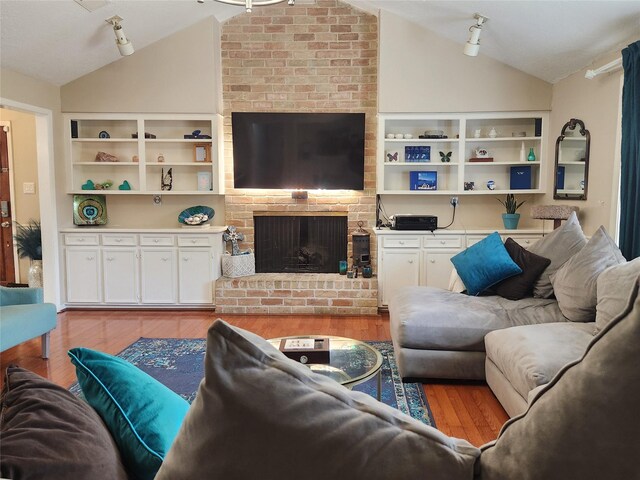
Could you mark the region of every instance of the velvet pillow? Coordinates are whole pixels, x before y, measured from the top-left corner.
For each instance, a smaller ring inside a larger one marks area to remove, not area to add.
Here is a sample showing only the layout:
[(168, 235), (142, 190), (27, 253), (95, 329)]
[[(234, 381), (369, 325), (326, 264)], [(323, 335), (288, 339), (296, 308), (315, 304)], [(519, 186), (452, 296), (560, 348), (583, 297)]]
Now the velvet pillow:
[(521, 269), (522, 273), (515, 275), (504, 280), (495, 285), (492, 290), (498, 295), (511, 300), (519, 300), (533, 295), (533, 287), (535, 283), (544, 270), (549, 266), (551, 260), (532, 253), (520, 245), (510, 237), (505, 242), (505, 247), (509, 255), (513, 260)]
[(534, 286), (534, 296), (540, 298), (549, 298), (553, 296), (553, 289), (550, 278), (562, 265), (583, 248), (587, 241), (583, 233), (577, 217), (576, 212), (572, 212), (568, 220), (561, 226), (552, 232), (536, 242), (529, 249), (530, 252), (551, 260), (550, 264), (540, 276)]
[(590, 322), (595, 320), (597, 299), (596, 294), (596, 284), (599, 274), (610, 266), (626, 262), (623, 255), (611, 237), (606, 232), (602, 225), (589, 240), (586, 246), (565, 263), (556, 273), (551, 276), (554, 293), (558, 301), (558, 305), (564, 316), (572, 321), (583, 322)]
[(15, 366), (8, 366), (1, 400), (0, 433), (1, 439), (0, 458), (0, 477), (27, 480), (67, 480), (71, 479), (124, 480), (128, 478), (117, 447), (108, 430), (96, 412), (87, 404), (63, 388), (25, 369)]
[(454, 256), (451, 260), (467, 290), (469, 295), (477, 295), (484, 290), (509, 277), (522, 273), (522, 269), (513, 261), (506, 249), (498, 233), (494, 232), (479, 242)]
[(108, 427), (121, 452), (125, 465), (137, 478), (145, 480), (153, 479), (174, 439), (189, 407), (188, 403), (181, 397), (138, 368), (122, 359), (104, 353), (82, 348), (75, 348), (68, 352), (72, 362), (75, 366), (79, 384), (87, 401), (100, 415)]
[(383, 480), (428, 478), (432, 480), (471, 479), (479, 450), (466, 441), (452, 438), (362, 393), (350, 391), (329, 378), (314, 373), (307, 367), (286, 357), (262, 338), (218, 320), (209, 328), (205, 361), (205, 377), (177, 437), (158, 474), (157, 480), (192, 479), (285, 479), (302, 478), (306, 480), (349, 479)]
[(631, 289), (624, 308), (591, 342), (582, 358), (563, 367), (547, 385), (537, 391), (524, 415), (512, 419), (504, 425), (497, 440), (483, 447), (476, 478), (484, 480), (531, 480), (606, 479), (627, 480), (639, 478), (638, 462), (640, 422), (638, 411), (640, 400), (640, 301), (637, 281)]

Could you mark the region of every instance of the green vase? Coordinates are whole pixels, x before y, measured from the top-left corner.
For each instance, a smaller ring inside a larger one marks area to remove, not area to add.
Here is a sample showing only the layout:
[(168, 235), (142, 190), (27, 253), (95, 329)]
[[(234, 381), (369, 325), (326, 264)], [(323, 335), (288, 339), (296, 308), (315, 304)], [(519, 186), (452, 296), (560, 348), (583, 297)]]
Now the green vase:
[(535, 161), (536, 159), (536, 158), (533, 147), (531, 147), (527, 158), (529, 162), (530, 161)]
[(520, 216), (520, 214), (518, 213), (511, 214), (505, 213), (503, 213), (502, 216), (505, 229), (517, 229), (518, 224)]

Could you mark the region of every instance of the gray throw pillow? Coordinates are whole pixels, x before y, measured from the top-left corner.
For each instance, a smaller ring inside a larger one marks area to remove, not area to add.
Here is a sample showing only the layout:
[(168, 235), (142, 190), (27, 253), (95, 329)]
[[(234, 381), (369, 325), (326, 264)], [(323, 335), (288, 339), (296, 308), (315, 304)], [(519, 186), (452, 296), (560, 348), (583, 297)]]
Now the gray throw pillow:
[(480, 460), (479, 478), (483, 480), (579, 480), (592, 479), (623, 480), (640, 479), (637, 455), (640, 450), (640, 417), (637, 413), (640, 397), (640, 301), (636, 281), (624, 308), (590, 343), (582, 359), (568, 364), (544, 387), (534, 397), (526, 413), (507, 422), (496, 441), (484, 446)]
[(582, 230), (575, 212), (572, 212), (570, 217), (563, 225), (532, 245), (528, 250), (532, 253), (551, 260), (550, 264), (540, 276), (534, 286), (533, 293), (535, 297), (542, 298), (550, 298), (553, 294), (553, 289), (550, 278), (559, 268), (575, 254), (581, 250), (587, 242)]
[(601, 272), (611, 266), (620, 264), (625, 262), (624, 257), (612, 238), (608, 234), (602, 225), (589, 240), (585, 247), (568, 260), (551, 278), (554, 293), (558, 301), (558, 305), (564, 316), (568, 319), (575, 322), (590, 322), (595, 320), (597, 299), (596, 292), (596, 283)]
[(597, 296), (596, 317), (595, 332), (596, 334), (606, 326), (615, 316), (619, 312), (624, 308), (629, 292), (640, 277), (640, 257), (629, 262), (610, 267), (600, 274), (597, 281)]
[(156, 480), (197, 479), (209, 478), (279, 480), (290, 478), (303, 478), (307, 480), (348, 479), (388, 480), (394, 478), (471, 479), (479, 450), (464, 440), (451, 438), (362, 393), (350, 391), (332, 380), (312, 372), (308, 367), (287, 358), (262, 338), (218, 320), (209, 328), (205, 361), (205, 378), (177, 436), (157, 475)]

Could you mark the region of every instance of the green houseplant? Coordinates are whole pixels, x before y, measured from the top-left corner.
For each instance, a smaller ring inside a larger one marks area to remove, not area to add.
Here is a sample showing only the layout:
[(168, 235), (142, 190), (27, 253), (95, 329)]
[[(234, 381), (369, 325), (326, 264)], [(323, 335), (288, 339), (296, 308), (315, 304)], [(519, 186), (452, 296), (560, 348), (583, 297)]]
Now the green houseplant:
[(520, 214), (515, 212), (526, 202), (524, 201), (518, 203), (514, 195), (510, 193), (506, 195), (505, 200), (497, 199), (505, 208), (506, 212), (502, 214), (503, 221), (505, 229), (517, 229), (518, 221), (519, 223)]
[(20, 258), (29, 258), (31, 262), (28, 274), (28, 283), (30, 287), (42, 287), (42, 250), (41, 225), (39, 221), (31, 221), (28, 225), (22, 225), (16, 222), (16, 233), (14, 238), (18, 254)]

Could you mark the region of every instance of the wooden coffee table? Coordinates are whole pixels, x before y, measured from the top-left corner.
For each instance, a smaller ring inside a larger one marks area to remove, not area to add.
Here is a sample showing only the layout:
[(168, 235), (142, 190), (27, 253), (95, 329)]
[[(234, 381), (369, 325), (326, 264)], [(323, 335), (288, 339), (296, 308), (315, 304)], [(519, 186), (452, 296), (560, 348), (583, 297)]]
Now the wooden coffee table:
[(330, 378), (350, 389), (356, 385), (360, 384), (376, 376), (377, 380), (377, 399), (381, 400), (381, 374), (382, 356), (378, 350), (366, 343), (358, 340), (342, 337), (323, 335), (296, 335), (298, 336), (274, 338), (267, 340), (278, 350), (282, 339), (295, 338), (329, 338), (330, 360), (329, 364), (305, 364), (314, 372)]

